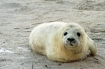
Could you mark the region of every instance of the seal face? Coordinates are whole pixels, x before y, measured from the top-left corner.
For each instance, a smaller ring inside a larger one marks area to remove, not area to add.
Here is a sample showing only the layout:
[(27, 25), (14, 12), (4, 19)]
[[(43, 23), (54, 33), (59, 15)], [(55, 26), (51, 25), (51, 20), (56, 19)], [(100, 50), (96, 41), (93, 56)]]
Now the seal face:
[[(86, 37), (84, 29), (80, 26), (77, 25), (79, 24), (69, 24), (65, 30), (64, 29), (63, 38), (63, 43), (66, 49), (67, 46), (67, 48), (71, 48), (76, 47), (81, 45), (81, 42), (83, 42), (83, 39), (87, 39), (84, 37)], [(85, 43), (85, 42), (84, 41), (84, 43)]]
[(36, 52), (40, 54), (46, 55), (50, 60), (62, 62), (68, 62), (73, 61), (80, 60), (85, 58), (89, 52), (89, 49), (91, 54), (91, 55), (95, 55), (97, 51), (97, 48), (95, 43), (92, 39), (88, 37), (84, 30), (79, 24), (75, 23), (71, 23), (57, 22), (53, 22), (51, 23), (44, 23), (39, 25), (33, 29), (30, 35), (29, 40), (30, 38), (29, 42), (32, 49)]
[(75, 29), (70, 29), (72, 28), (69, 29), (64, 32), (64, 37), (63, 35), (64, 40), (63, 38), (64, 44), (64, 45), (77, 46), (79, 45), (80, 41), (79, 41), (81, 37), (81, 32)]

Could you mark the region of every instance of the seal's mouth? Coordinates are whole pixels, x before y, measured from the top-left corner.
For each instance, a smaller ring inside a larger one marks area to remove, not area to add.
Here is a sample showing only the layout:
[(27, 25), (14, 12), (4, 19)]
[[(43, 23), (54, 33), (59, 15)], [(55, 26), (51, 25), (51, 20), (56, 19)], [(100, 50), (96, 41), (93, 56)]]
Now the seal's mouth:
[(70, 46), (73, 46), (72, 42), (71, 44), (70, 42)]
[(68, 42), (69, 46), (73, 46), (77, 45), (77, 42), (75, 38), (67, 38), (66, 41), (67, 44)]
[(71, 47), (76, 46), (78, 46), (78, 43), (77, 42), (73, 43), (74, 42), (69, 42), (69, 46), (73, 46)]
[(68, 41), (64, 42), (64, 45), (70, 47), (75, 47), (79, 45), (79, 42), (77, 41), (70, 41), (66, 40)]
[(76, 46), (78, 44), (74, 43), (69, 43), (70, 46)]
[(75, 41), (68, 41), (67, 39), (66, 43), (70, 46), (74, 46), (78, 43)]

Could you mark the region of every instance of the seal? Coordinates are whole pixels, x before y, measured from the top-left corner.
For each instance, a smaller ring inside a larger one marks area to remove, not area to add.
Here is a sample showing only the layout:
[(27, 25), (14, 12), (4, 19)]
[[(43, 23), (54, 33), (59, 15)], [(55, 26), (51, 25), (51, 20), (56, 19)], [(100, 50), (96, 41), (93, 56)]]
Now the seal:
[(53, 22), (49, 23), (44, 23), (39, 25), (34, 28), (30, 34), (29, 41), (30, 47), (36, 52), (40, 54), (42, 54), (46, 56), (51, 60), (54, 61), (63, 62), (67, 62), (81, 60), (85, 58), (86, 58), (86, 57), (89, 53), (93, 56), (96, 55), (97, 51), (97, 47), (94, 41), (88, 36), (83, 28), (77, 23), (73, 23), (57, 22)]

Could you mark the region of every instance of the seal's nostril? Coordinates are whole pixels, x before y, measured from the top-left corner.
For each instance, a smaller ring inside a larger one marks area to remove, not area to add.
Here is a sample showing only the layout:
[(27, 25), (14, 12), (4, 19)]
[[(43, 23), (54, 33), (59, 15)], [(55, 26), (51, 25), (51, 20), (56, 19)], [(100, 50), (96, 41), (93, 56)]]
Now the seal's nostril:
[(75, 39), (73, 38), (67, 38), (68, 41), (75, 41)]

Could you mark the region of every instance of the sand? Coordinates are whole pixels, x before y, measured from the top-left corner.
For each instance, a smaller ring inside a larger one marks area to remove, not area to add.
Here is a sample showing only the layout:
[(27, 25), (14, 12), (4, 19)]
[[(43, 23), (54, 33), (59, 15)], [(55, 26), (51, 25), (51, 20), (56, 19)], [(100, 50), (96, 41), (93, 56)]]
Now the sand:
[[(105, 0), (0, 0), (0, 69), (105, 69)], [(31, 50), (29, 46), (29, 35), (32, 29), (39, 24), (46, 22), (52, 22), (55, 21), (72, 22), (76, 22), (78, 23), (85, 29), (87, 34), (97, 43), (98, 51), (96, 56), (92, 57), (93, 56), (89, 56), (84, 60), (75, 62), (65, 63), (54, 62), (49, 60), (45, 56), (37, 54), (32, 51)]]

